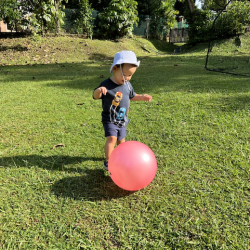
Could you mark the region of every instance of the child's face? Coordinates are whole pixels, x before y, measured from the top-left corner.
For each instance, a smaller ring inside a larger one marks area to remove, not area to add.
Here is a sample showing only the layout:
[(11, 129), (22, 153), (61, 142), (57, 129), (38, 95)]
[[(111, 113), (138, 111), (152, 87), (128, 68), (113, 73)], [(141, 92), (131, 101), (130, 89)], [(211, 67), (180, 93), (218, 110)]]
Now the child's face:
[[(119, 67), (115, 66), (114, 65), (113, 70), (114, 74), (113, 77), (116, 83), (121, 85), (130, 80), (135, 72), (137, 68), (136, 66), (129, 64), (126, 63)], [(123, 77), (124, 75), (124, 79)], [(125, 82), (124, 81), (125, 79)]]

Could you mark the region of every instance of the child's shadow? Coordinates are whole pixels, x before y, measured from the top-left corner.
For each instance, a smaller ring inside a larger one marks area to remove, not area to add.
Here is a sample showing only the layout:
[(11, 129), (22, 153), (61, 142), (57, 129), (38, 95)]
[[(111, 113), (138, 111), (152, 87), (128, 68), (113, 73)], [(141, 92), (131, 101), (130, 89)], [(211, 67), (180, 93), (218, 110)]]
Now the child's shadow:
[(108, 200), (122, 197), (130, 195), (134, 192), (124, 190), (118, 187), (104, 171), (106, 170), (98, 169), (95, 170), (91, 169), (87, 169), (82, 172), (81, 176), (72, 177), (68, 177), (60, 180), (54, 183), (51, 190), (56, 196), (61, 197), (69, 197), (78, 200), (86, 200), (91, 201), (104, 200)]
[[(87, 161), (103, 161), (103, 158), (85, 157), (79, 157), (60, 155), (49, 156), (31, 155), (18, 155), (20, 156), (8, 157), (0, 157), (0, 167), (24, 167), (28, 168), (34, 166), (52, 171), (64, 171), (72, 175), (75, 174), (75, 176), (67, 177), (55, 182), (52, 186), (51, 190), (57, 197), (69, 197), (74, 199), (94, 201), (99, 200), (107, 200), (127, 196), (133, 193), (133, 192), (126, 191), (118, 187), (109, 176), (107, 171), (103, 169), (89, 169), (86, 165)], [(82, 165), (78, 165), (84, 161), (84, 168)]]

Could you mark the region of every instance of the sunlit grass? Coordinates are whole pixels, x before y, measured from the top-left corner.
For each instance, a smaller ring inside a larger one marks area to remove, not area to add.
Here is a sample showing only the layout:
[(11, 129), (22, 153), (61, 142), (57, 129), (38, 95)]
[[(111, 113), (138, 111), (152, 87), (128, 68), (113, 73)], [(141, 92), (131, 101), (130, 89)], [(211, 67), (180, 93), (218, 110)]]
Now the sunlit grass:
[[(161, 55), (155, 52), (165, 43), (158, 44), (138, 37), (139, 41), (126, 39), (121, 42), (87, 40), (80, 46), (92, 46), (91, 54), (87, 55), (79, 46), (80, 39), (65, 38), (41, 41), (35, 46), (40, 54), (49, 43), (54, 48), (68, 47), (68, 51), (49, 56), (48, 65), (42, 61), (30, 61), (25, 66), (25, 55), (13, 50), (14, 63), (20, 66), (10, 65), (9, 59), (1, 53), (3, 65), (0, 69), (0, 188), (0, 249), (249, 249), (250, 232), (249, 227), (249, 203), (250, 187), (249, 183), (250, 95), (249, 78), (213, 73), (205, 70), (205, 45), (201, 45), (173, 56), (173, 47), (167, 44)], [(141, 64), (131, 81), (136, 93), (150, 93), (153, 97), (152, 103), (131, 102), (127, 140), (136, 140), (147, 144), (155, 153), (158, 163), (157, 175), (151, 184), (144, 189), (133, 193), (122, 190), (115, 185), (103, 168), (105, 138), (101, 122), (101, 101), (91, 99), (93, 90), (104, 79), (108, 77), (113, 53), (122, 49), (135, 49)], [(150, 53), (141, 49), (142, 43), (152, 47)], [(110, 51), (104, 50), (107, 42)], [(100, 50), (99, 56), (92, 55)], [(53, 149), (58, 144), (64, 145)], [(19, 40), (14, 41), (21, 44)]]

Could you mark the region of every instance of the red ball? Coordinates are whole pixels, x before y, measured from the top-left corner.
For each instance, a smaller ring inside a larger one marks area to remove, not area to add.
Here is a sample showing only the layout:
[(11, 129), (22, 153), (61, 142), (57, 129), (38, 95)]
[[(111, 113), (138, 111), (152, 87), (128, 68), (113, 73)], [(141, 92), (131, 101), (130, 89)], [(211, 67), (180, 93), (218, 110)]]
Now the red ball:
[(139, 190), (145, 187), (151, 183), (154, 178), (156, 174), (157, 168), (157, 163), (156, 158), (152, 150), (146, 145), (140, 142), (134, 141), (127, 141), (117, 146), (113, 151), (110, 157), (108, 165), (109, 174), (113, 181), (117, 185), (123, 189), (131, 191)]

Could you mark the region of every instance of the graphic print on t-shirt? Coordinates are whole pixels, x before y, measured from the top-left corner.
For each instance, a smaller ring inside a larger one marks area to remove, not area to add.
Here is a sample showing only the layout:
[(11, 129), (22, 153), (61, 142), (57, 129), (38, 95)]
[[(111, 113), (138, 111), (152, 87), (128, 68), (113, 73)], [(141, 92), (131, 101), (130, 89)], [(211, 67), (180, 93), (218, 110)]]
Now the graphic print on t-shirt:
[(126, 108), (124, 107), (118, 108), (119, 105), (122, 99), (123, 95), (121, 92), (116, 92), (115, 96), (112, 102), (112, 104), (110, 108), (110, 121), (115, 124), (121, 127), (125, 125), (125, 120), (124, 120), (126, 112)]
[(114, 99), (112, 102), (112, 106), (113, 105), (117, 107), (120, 103), (121, 99), (122, 101), (123, 94), (120, 92), (116, 92)]

